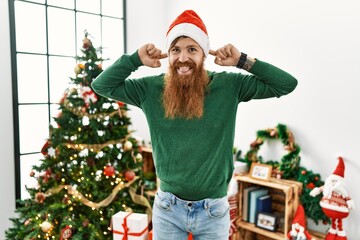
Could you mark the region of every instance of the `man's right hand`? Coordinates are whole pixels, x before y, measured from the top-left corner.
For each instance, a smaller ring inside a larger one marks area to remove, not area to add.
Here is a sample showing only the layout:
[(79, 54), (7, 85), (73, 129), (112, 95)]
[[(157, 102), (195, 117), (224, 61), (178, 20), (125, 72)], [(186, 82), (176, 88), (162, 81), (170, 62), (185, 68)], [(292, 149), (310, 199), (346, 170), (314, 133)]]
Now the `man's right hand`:
[(140, 59), (144, 66), (153, 67), (151, 68), (156, 68), (161, 66), (160, 59), (168, 58), (167, 57), (167, 53), (162, 53), (162, 51), (160, 49), (156, 48), (154, 44), (148, 43), (150, 44), (146, 44), (138, 49), (138, 54)]

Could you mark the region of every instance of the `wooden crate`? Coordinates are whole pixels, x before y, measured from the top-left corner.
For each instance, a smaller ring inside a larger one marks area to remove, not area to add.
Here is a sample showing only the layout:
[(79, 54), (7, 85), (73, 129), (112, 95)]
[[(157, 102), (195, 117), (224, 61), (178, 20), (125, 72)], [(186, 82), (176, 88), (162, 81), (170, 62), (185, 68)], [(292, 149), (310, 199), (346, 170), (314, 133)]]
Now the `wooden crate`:
[[(239, 202), (237, 226), (239, 227), (238, 238), (247, 240), (262, 239), (276, 239), (281, 240), (285, 239), (288, 232), (290, 231), (293, 218), (296, 210), (299, 203), (299, 194), (302, 189), (302, 184), (299, 182), (287, 180), (272, 178), (268, 181), (264, 181), (252, 178), (247, 175), (239, 175), (235, 177), (239, 184)], [(283, 227), (279, 229), (275, 232), (268, 231), (257, 227), (253, 224), (245, 221), (244, 222), (242, 217), (243, 199), (242, 193), (245, 188), (252, 185), (255, 185), (269, 188), (269, 192), (276, 201), (274, 201), (278, 206), (276, 207), (278, 211), (284, 215), (284, 220)]]
[(141, 149), (141, 153), (143, 157), (143, 161), (142, 170), (146, 179), (155, 181), (156, 179), (155, 169), (154, 162), (152, 154), (152, 150), (151, 148), (142, 146)]

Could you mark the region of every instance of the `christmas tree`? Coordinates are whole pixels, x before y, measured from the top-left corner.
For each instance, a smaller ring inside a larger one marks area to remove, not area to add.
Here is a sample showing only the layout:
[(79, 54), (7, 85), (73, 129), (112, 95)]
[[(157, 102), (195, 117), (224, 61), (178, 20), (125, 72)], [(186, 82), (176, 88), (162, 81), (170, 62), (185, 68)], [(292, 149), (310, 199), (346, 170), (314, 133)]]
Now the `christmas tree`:
[(26, 188), (31, 197), (25, 200), (18, 200), (17, 217), (12, 219), (13, 226), (6, 231), (6, 237), (11, 240), (18, 239), (112, 239), (111, 226), (111, 218), (117, 211), (131, 211), (141, 213), (150, 213), (151, 207), (148, 201), (141, 194), (144, 190), (143, 172), (141, 171), (142, 161), (141, 149), (127, 128), (131, 123), (126, 114), (128, 109), (125, 104), (107, 99), (95, 94), (91, 88), (91, 83), (102, 71), (102, 63), (104, 59), (97, 57), (102, 48), (95, 49), (86, 31), (82, 49), (83, 56), (77, 56), (78, 64), (74, 67), (75, 75), (59, 103), (59, 114), (54, 118), (56, 127), (50, 125), (50, 135), (41, 151), (44, 157), (39, 166), (34, 166), (30, 174), (37, 182), (37, 188)]

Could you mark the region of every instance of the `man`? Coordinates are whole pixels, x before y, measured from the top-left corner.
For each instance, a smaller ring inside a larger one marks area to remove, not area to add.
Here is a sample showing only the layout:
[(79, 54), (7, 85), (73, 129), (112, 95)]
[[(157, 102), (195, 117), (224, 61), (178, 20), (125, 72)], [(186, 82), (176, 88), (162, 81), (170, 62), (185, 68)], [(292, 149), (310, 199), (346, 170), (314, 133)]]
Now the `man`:
[[(141, 47), (132, 55), (124, 55), (98, 77), (92, 84), (94, 91), (101, 95), (139, 107), (145, 114), (149, 127), (157, 176), (160, 180), (160, 187), (155, 198), (152, 217), (154, 239), (185, 239), (190, 231), (196, 240), (208, 239), (228, 240), (230, 226), (229, 207), (226, 195), (227, 187), (233, 172), (233, 161), (232, 154), (237, 107), (240, 102), (281, 96), (292, 92), (297, 84), (297, 80), (287, 73), (267, 63), (248, 57), (230, 44), (215, 51), (210, 49), (208, 36), (204, 23), (194, 11), (186, 10), (169, 27), (166, 37), (167, 53), (163, 53), (151, 43)], [(169, 71), (165, 74), (134, 79), (128, 79), (129, 75), (141, 66), (157, 67), (161, 65), (160, 60), (169, 57)], [(217, 73), (204, 70), (203, 64), (208, 54), (215, 56), (215, 63), (222, 66), (238, 67), (248, 71), (252, 74), (230, 73)]]

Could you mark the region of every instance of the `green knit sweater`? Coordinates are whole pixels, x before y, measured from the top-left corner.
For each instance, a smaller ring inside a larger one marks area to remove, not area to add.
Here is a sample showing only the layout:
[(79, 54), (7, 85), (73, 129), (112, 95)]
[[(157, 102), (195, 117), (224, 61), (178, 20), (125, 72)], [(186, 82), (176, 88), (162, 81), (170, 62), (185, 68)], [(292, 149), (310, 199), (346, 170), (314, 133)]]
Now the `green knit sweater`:
[(100, 95), (136, 106), (142, 109), (148, 122), (153, 150), (153, 156), (157, 175), (160, 180), (160, 186), (163, 191), (168, 191), (186, 200), (198, 200), (208, 198), (218, 198), (226, 196), (228, 184), (233, 174), (233, 146), (237, 108), (239, 103), (253, 99), (260, 99), (283, 96), (294, 90), (297, 84), (297, 80), (286, 72), (257, 59), (249, 74), (223, 72), (217, 73), (208, 71), (210, 81), (204, 104), (204, 116), (200, 119), (165, 119), (162, 103), (162, 95), (164, 74), (136, 79), (128, 79), (129, 75), (143, 65), (136, 51), (133, 55), (124, 55), (111, 66), (101, 73), (92, 83), (93, 90)]

